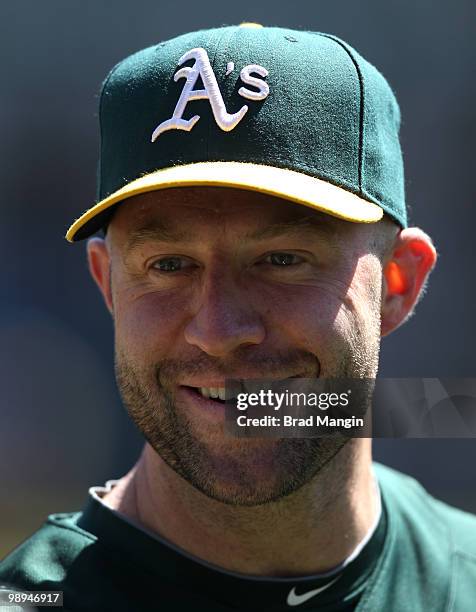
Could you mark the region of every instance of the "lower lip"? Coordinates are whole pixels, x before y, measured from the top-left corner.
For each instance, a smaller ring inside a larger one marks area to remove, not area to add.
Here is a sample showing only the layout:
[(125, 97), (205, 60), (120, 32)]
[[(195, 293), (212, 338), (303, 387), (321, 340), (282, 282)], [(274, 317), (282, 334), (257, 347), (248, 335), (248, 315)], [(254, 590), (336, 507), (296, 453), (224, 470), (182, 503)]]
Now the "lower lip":
[(215, 421), (223, 421), (225, 413), (225, 404), (222, 402), (207, 398), (201, 395), (199, 391), (195, 391), (189, 387), (183, 386), (179, 386), (177, 393), (178, 399), (183, 399), (187, 408), (199, 410), (203, 418), (209, 419)]

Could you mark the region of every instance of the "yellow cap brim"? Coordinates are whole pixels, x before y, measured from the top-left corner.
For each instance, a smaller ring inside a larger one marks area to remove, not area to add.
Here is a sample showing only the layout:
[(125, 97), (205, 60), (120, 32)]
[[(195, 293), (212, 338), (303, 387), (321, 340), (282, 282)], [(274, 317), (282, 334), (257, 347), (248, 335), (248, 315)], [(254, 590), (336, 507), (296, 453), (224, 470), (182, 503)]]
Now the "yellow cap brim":
[(142, 193), (175, 187), (200, 186), (230, 187), (261, 192), (307, 206), (351, 222), (372, 223), (379, 221), (383, 215), (383, 208), (345, 189), (325, 181), (296, 171), (259, 164), (243, 162), (198, 162), (192, 164), (182, 165), (164, 168), (143, 176), (131, 182), (98, 203), (88, 210), (71, 225), (66, 234), (66, 239), (71, 242), (77, 240), (78, 231), (98, 215), (119, 202)]

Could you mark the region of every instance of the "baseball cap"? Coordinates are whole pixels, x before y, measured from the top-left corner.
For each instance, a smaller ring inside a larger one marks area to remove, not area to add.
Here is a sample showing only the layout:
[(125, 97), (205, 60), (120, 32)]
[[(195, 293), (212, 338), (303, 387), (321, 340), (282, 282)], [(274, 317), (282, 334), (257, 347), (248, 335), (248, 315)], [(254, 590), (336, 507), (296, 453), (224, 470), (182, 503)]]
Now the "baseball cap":
[(257, 191), (289, 200), (352, 222), (374, 223), (386, 213), (402, 227), (407, 225), (402, 157), (399, 139), (400, 111), (392, 90), (381, 73), (345, 42), (329, 34), (244, 23), (187, 33), (134, 53), (115, 66), (103, 83), (100, 99), (101, 148), (99, 165), (97, 202), (79, 217), (67, 231), (66, 238), (72, 242), (86, 238), (105, 226), (120, 203), (137, 194), (167, 188), (191, 186), (223, 186)]

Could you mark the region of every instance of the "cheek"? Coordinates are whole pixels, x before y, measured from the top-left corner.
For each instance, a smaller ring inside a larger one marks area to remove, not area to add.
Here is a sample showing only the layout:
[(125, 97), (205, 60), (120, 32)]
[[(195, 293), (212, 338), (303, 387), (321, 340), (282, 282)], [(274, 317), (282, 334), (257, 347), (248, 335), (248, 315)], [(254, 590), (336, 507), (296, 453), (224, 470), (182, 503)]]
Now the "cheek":
[(183, 326), (183, 318), (186, 312), (186, 303), (170, 292), (138, 293), (125, 292), (117, 297), (115, 303), (114, 318), (116, 342), (127, 351), (129, 356), (139, 360), (148, 355), (158, 358), (171, 353), (171, 349), (177, 341), (177, 333)]
[(364, 321), (379, 315), (380, 308), (382, 285), (382, 270), (380, 261), (374, 255), (367, 255), (360, 258), (353, 277), (352, 282), (348, 289), (344, 302), (345, 307), (350, 311), (353, 312), (358, 319)]
[(266, 291), (263, 295), (265, 318), (268, 328), (276, 330), (281, 338), (314, 352), (317, 346), (320, 351), (334, 344), (339, 333), (339, 312), (342, 307), (343, 293), (343, 288), (337, 283), (329, 281), (316, 283), (311, 286), (305, 286), (295, 285), (284, 290), (275, 289)]
[(341, 277), (347, 278), (345, 282), (330, 275), (323, 275), (311, 285), (295, 285), (291, 287), (267, 287), (262, 294), (263, 306), (267, 323), (290, 341), (297, 343), (319, 353), (334, 353), (345, 348), (358, 336), (369, 337), (375, 330), (379, 316), (381, 272), (377, 258), (369, 255), (360, 258), (356, 267)]
[(356, 334), (368, 338), (380, 330), (380, 310), (382, 273), (379, 260), (370, 254), (359, 259), (351, 282), (342, 298), (341, 304), (336, 322), (342, 334), (355, 336)]

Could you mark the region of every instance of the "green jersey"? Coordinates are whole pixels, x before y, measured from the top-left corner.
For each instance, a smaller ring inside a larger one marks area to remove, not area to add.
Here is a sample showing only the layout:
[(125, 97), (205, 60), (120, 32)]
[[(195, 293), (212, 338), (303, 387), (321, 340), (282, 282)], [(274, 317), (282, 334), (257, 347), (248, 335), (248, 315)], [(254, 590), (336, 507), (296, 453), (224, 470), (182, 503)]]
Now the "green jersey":
[(224, 570), (196, 558), (109, 508), (91, 495), (81, 512), (51, 514), (41, 528), (0, 562), (0, 582), (26, 590), (63, 591), (64, 609), (120, 612), (165, 611), (215, 612), (233, 610), (264, 612), (282, 612), (291, 610), (322, 611), (392, 612), (445, 611), (471, 612), (476, 609), (476, 517), (440, 502), (431, 496), (413, 479), (378, 463), (373, 463), (381, 492), (382, 512), (376, 529), (357, 557), (337, 572), (301, 578), (268, 578), (243, 575)]

